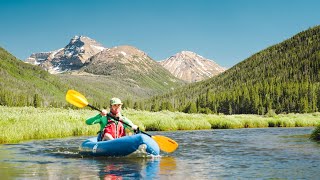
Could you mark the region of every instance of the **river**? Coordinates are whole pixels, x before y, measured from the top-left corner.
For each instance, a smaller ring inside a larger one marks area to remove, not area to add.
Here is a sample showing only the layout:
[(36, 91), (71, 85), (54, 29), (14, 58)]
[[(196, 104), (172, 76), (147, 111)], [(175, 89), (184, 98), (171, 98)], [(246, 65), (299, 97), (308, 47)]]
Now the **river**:
[(320, 179), (320, 143), (309, 140), (308, 136), (314, 128), (259, 128), (255, 129), (234, 129), (164, 132), (148, 132), (153, 135), (163, 135), (171, 138), (175, 140), (179, 143), (179, 148), (172, 154), (161, 153), (161, 157), (135, 158), (105, 158), (83, 157), (78, 154), (78, 148), (80, 143), (89, 137), (73, 137), (60, 139), (38, 140), (25, 142), (17, 144), (6, 144), (0, 145), (0, 169), (1, 179), (123, 179), (239, 179)]

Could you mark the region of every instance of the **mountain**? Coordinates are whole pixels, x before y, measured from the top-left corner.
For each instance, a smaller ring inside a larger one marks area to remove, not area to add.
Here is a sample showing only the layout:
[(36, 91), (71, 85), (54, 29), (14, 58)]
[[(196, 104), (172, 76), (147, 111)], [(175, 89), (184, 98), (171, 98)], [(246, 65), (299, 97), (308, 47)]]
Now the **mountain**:
[(229, 114), (265, 114), (273, 111), (277, 113), (296, 113), (317, 112), (320, 108), (320, 26), (316, 26), (300, 33), (280, 43), (267, 48), (253, 55), (219, 75), (203, 81), (191, 84), (185, 87), (179, 88), (172, 92), (156, 96), (146, 101), (140, 103), (144, 103), (144, 109), (155, 111), (172, 107), (171, 109), (187, 112), (220, 113)]
[(171, 90), (175, 88), (184, 84), (182, 81), (176, 78), (172, 75), (168, 71), (155, 61), (149, 57), (146, 53), (132, 46), (119, 46), (104, 50), (90, 58), (85, 64), (85, 65), (80, 71), (96, 75), (103, 75), (108, 77), (112, 81), (124, 84), (127, 84), (128, 87), (131, 87), (133, 92), (139, 92), (145, 94), (145, 96), (150, 96), (160, 92)]
[(69, 87), (73, 87), (80, 91), (85, 92), (89, 97), (93, 99), (97, 106), (104, 106), (107, 98), (117, 96), (129, 101), (138, 99), (147, 98), (153, 95), (170, 91), (180, 86), (186, 84), (174, 76), (159, 64), (142, 51), (134, 47), (128, 46), (124, 46), (114, 47), (110, 49), (104, 47), (96, 41), (84, 36), (74, 36), (68, 45), (61, 49), (49, 52), (35, 53), (28, 58), (26, 62), (42, 67), (45, 70), (59, 78), (61, 83)]
[[(179, 86), (185, 84), (173, 76), (157, 63), (155, 61), (155, 67), (160, 67), (161, 69), (154, 73), (148, 72), (142, 72), (134, 77), (126, 76), (126, 71), (121, 71), (123, 76), (114, 71), (114, 75), (104, 75), (87, 73), (83, 70), (73, 71), (56, 74), (51, 74), (42, 68), (19, 60), (4, 49), (0, 47), (0, 105), (11, 106), (24, 106), (47, 107), (73, 107), (65, 101), (65, 95), (68, 89), (74, 89), (85, 95), (89, 102), (99, 108), (107, 108), (110, 97), (119, 97), (124, 101), (126, 107), (132, 107), (135, 105), (131, 102), (138, 99), (147, 98), (153, 95), (169, 91)], [(133, 67), (143, 67), (137, 64)], [(95, 57), (91, 60), (95, 63)], [(103, 67), (103, 64), (97, 67)], [(128, 73), (130, 68), (127, 69)], [(45, 53), (43, 56), (47, 56)]]
[(181, 52), (176, 54), (165, 60), (158, 62), (176, 77), (190, 83), (204, 80), (219, 74), (225, 71), (226, 69), (220, 66), (216, 63), (197, 54), (193, 52), (189, 51), (183, 51)]
[(101, 44), (90, 38), (85, 36), (74, 36), (70, 41), (68, 45), (61, 49), (49, 52), (36, 53), (32, 54), (29, 58), (26, 59), (26, 62), (36, 65), (39, 65), (52, 74), (64, 72), (70, 70), (76, 70), (80, 69), (83, 65), (89, 58), (105, 49)]

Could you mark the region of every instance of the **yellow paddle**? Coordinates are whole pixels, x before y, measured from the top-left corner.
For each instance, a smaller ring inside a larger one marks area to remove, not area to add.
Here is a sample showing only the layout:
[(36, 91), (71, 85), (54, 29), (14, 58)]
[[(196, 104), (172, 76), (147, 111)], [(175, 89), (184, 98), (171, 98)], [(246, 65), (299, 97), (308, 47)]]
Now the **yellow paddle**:
[[(102, 111), (99, 109), (89, 104), (86, 98), (80, 93), (74, 90), (68, 90), (67, 94), (66, 95), (66, 101), (76, 106), (77, 107), (82, 108), (88, 106), (100, 112)], [(149, 136), (155, 140), (159, 146), (160, 149), (165, 152), (169, 153), (173, 152), (177, 149), (178, 145), (178, 143), (171, 139), (167, 137), (159, 135), (152, 136), (146, 133), (147, 132), (139, 131), (142, 133)], [(120, 121), (124, 124), (130, 127), (132, 127), (130, 125), (120, 120), (116, 120), (119, 121)]]

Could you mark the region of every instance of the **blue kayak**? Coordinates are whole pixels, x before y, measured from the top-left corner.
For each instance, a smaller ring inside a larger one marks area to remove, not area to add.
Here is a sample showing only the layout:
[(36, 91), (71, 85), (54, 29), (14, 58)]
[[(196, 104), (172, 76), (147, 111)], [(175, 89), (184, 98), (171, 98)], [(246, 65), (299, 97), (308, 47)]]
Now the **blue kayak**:
[(95, 137), (85, 140), (80, 146), (80, 154), (84, 155), (99, 156), (127, 156), (136, 153), (143, 153), (149, 155), (155, 155), (155, 156), (159, 155), (160, 151), (158, 144), (150, 137), (144, 134), (134, 134), (136, 135), (122, 137), (117, 139), (106, 141), (97, 141), (97, 137)]

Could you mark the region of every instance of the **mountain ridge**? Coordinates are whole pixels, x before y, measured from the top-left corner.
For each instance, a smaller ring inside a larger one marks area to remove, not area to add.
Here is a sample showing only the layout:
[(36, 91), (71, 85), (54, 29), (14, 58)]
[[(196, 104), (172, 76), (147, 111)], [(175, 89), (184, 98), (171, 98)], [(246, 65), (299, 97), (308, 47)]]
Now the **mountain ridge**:
[(130, 82), (134, 86), (146, 88), (148, 89), (152, 86), (160, 89), (173, 88), (172, 85), (177, 84), (183, 84), (182, 81), (176, 78), (172, 75), (158, 63), (152, 59), (144, 52), (132, 46), (125, 45), (123, 46), (119, 46), (108, 49), (101, 52), (92, 57), (86, 62), (84, 67), (79, 70), (89, 73), (99, 75), (105, 75), (111, 78), (119, 80), (121, 79), (125, 81)]
[[(105, 57), (108, 57), (107, 53), (113, 53), (120, 47), (129, 50), (128, 47), (134, 47), (127, 45), (117, 46), (109, 48), (104, 47), (96, 41), (86, 36), (74, 36), (66, 46), (57, 50), (47, 52), (33, 53), (25, 62), (40, 66), (52, 74), (63, 73), (63, 72), (80, 70), (81, 68), (86, 69), (85, 66), (89, 65), (90, 59), (102, 52), (103, 52)], [(225, 69), (220, 66), (213, 61), (205, 58), (193, 52), (187, 51), (182, 51), (160, 62), (156, 61), (177, 78), (189, 83), (203, 80), (223, 72)], [(135, 55), (138, 58), (130, 58), (134, 61), (139, 60), (138, 56), (143, 59), (147, 57), (154, 60), (144, 52), (135, 47), (137, 51)], [(127, 54), (126, 54), (125, 50), (116, 55), (113, 54), (114, 58), (120, 58), (120, 56), (125, 59)], [(147, 71), (151, 71), (151, 69), (144, 69)], [(127, 63), (129, 66), (134, 64)], [(107, 66), (111, 68), (115, 67)], [(145, 68), (148, 66), (142, 66)]]
[(211, 60), (205, 58), (193, 52), (189, 51), (182, 51), (164, 60), (159, 62), (160, 64), (168, 70), (176, 77), (190, 83), (193, 82), (201, 81), (203, 80), (219, 74), (225, 71), (226, 69), (218, 65), (218, 64)]

